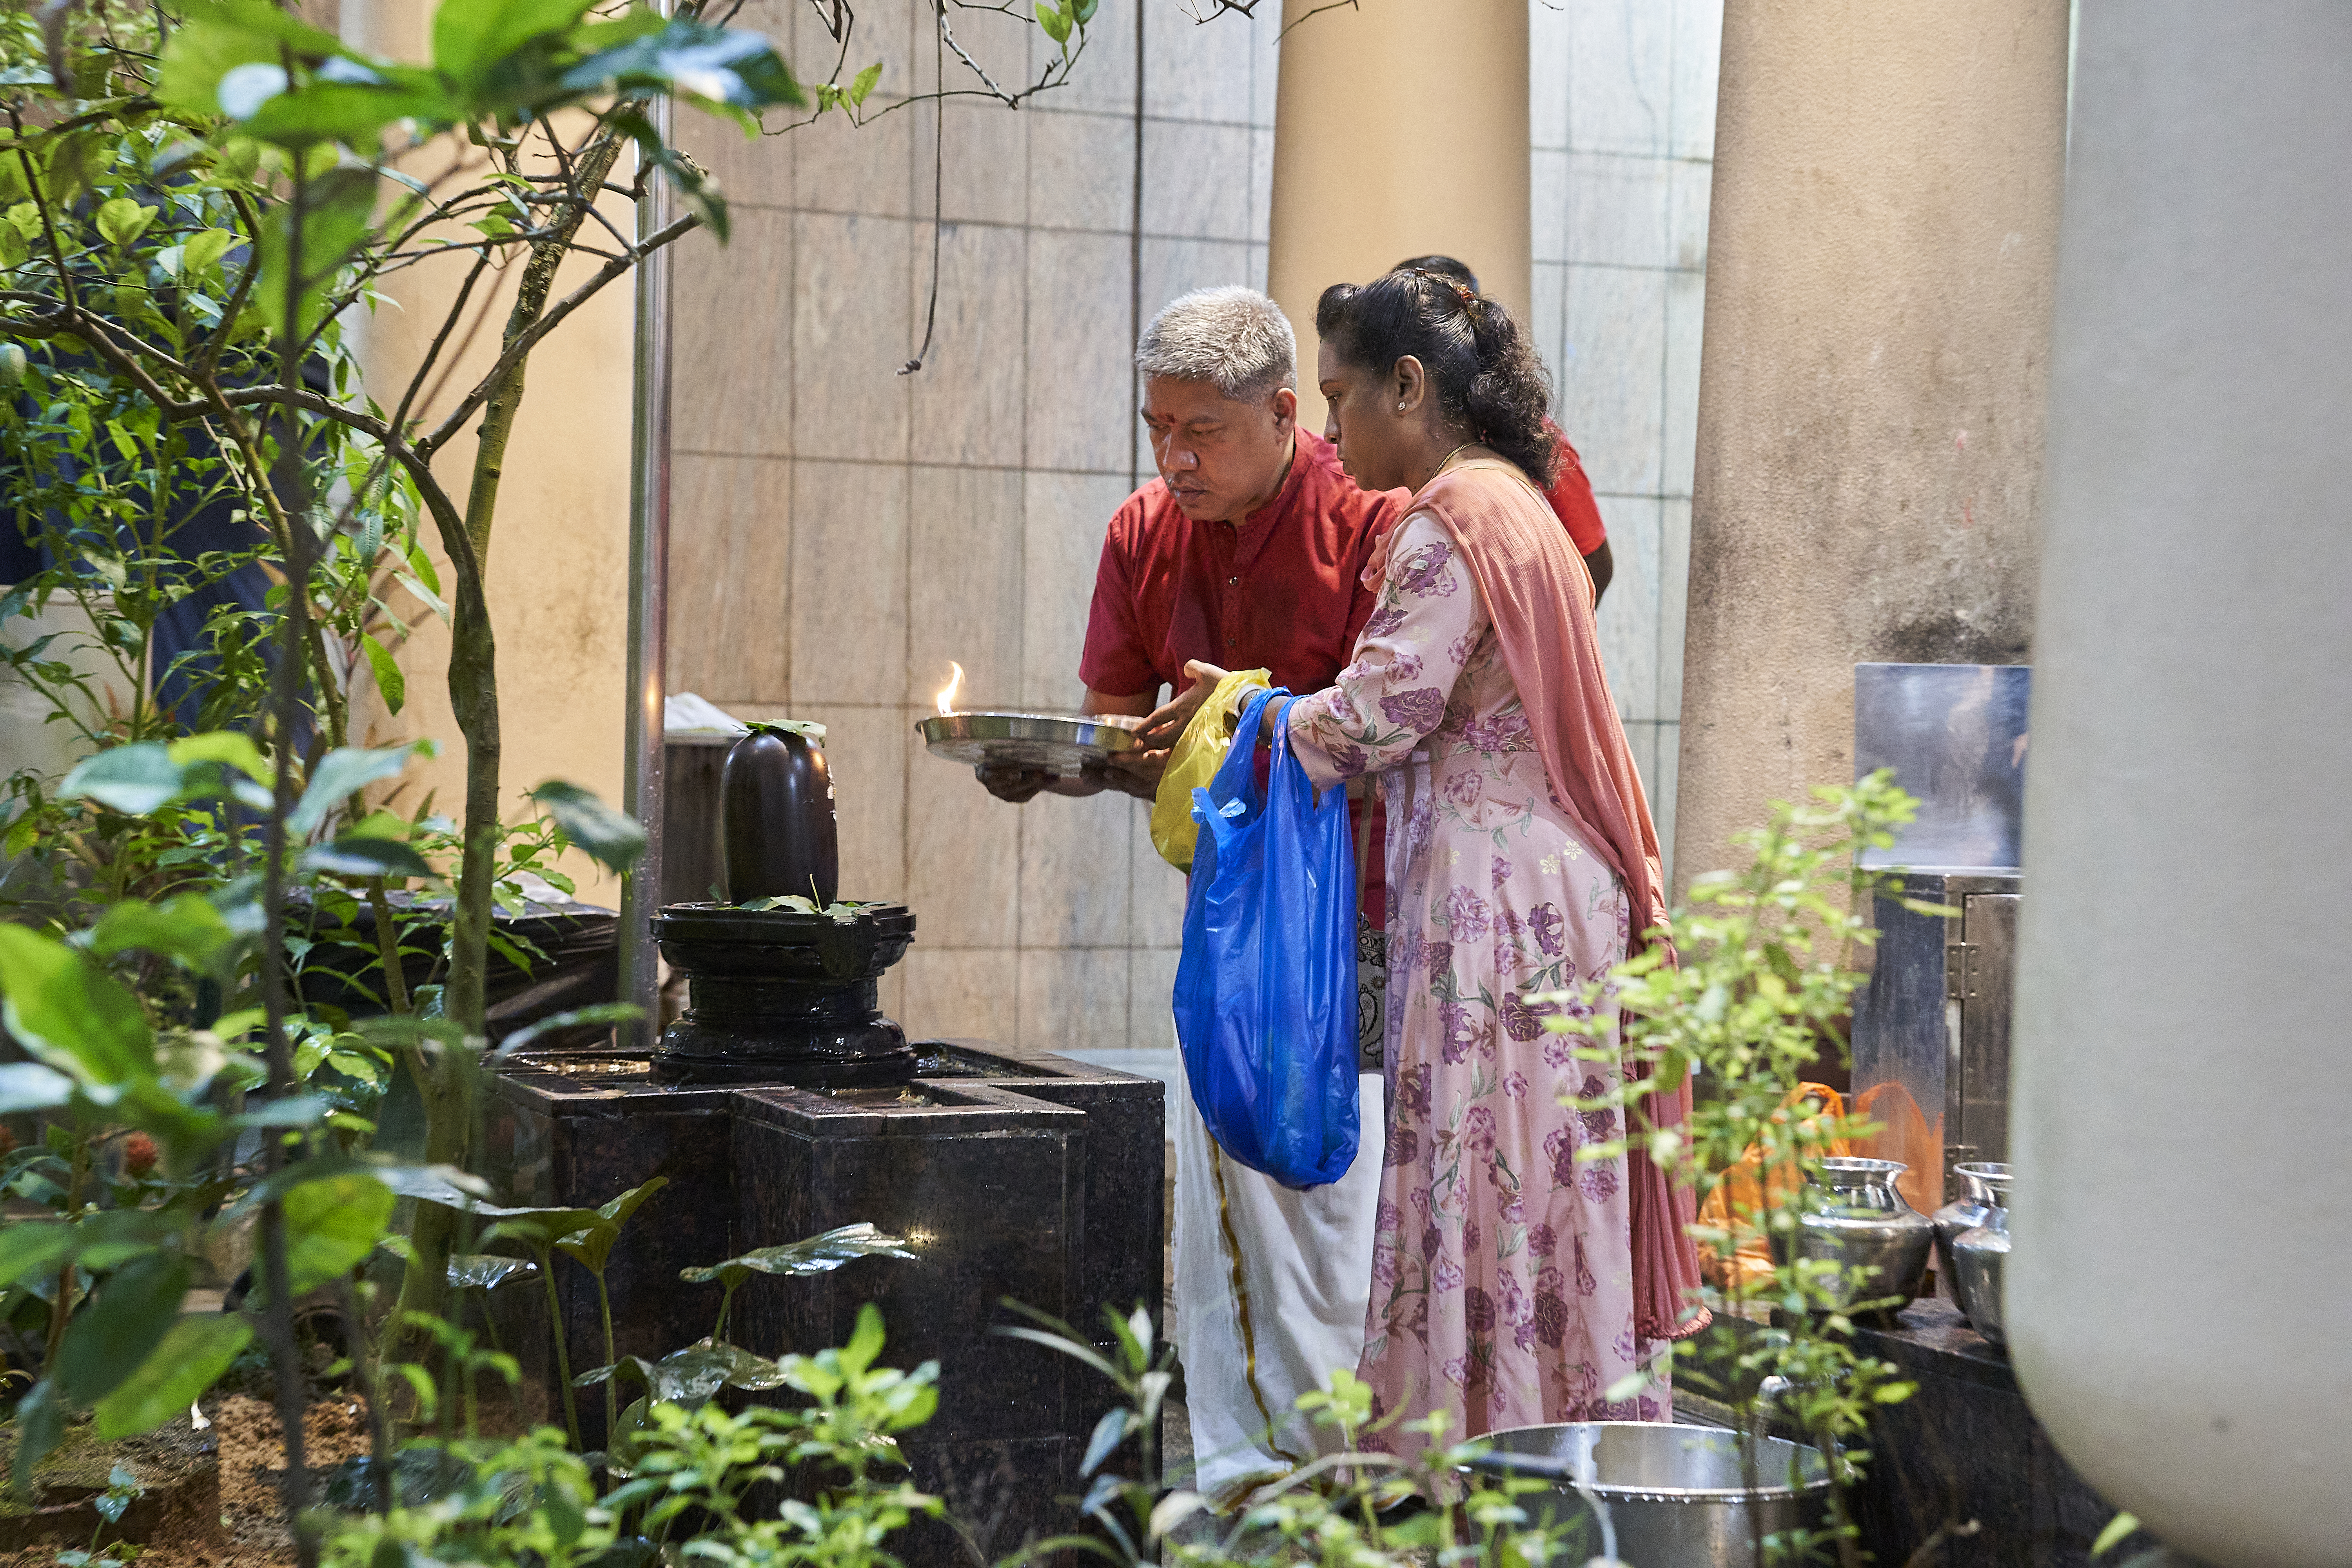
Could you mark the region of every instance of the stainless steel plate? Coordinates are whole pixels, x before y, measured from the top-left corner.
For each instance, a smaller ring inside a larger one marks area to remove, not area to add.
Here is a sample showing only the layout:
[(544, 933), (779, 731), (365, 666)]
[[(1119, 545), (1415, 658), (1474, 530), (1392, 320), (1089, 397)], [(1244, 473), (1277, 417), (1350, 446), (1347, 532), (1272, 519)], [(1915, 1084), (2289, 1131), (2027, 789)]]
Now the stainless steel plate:
[(1133, 731), (1142, 720), (1129, 716), (1011, 711), (956, 712), (920, 721), (919, 726), (930, 752), (970, 765), (990, 764), (1042, 769), (1064, 776), (1076, 775), (1087, 763), (1099, 763), (1115, 753), (1136, 749), (1139, 744)]

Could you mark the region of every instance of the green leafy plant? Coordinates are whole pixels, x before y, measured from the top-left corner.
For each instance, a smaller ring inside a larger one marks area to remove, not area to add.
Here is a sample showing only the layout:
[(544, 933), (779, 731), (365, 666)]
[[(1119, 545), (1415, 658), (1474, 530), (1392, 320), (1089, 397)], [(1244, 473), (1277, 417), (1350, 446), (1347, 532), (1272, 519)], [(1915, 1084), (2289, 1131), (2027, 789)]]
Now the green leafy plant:
[(327, 1533), (322, 1560), (337, 1568), (383, 1568), (452, 1561), (500, 1565), (530, 1563), (548, 1568), (585, 1568), (623, 1539), (610, 1511), (600, 1506), (590, 1465), (552, 1428), (538, 1428), (513, 1439), (467, 1439), (436, 1447), (433, 1495), (411, 1497), (379, 1513), (336, 1521)]
[[(937, 1405), (935, 1364), (904, 1372), (875, 1364), (886, 1342), (880, 1314), (867, 1306), (848, 1345), (774, 1363), (773, 1387), (790, 1387), (803, 1402), (793, 1409), (757, 1405), (733, 1413), (710, 1401), (712, 1389), (650, 1403), (634, 1439), (625, 1476), (600, 1496), (592, 1467), (550, 1427), (510, 1441), (462, 1440), (428, 1446), (434, 1496), (418, 1495), (379, 1515), (341, 1521), (328, 1539), (324, 1560), (339, 1568), (448, 1562), (570, 1568), (595, 1563), (709, 1561), (727, 1564), (824, 1564), (830, 1568), (876, 1568), (895, 1563), (887, 1543), (910, 1519), (940, 1513), (940, 1503), (907, 1484), (896, 1437), (929, 1421)], [(751, 1489), (805, 1476), (807, 1486), (771, 1512), (748, 1506)]]
[[(491, 1373), (511, 1387), (520, 1376), (515, 1359), (502, 1351), (481, 1345), (479, 1335), (436, 1317), (420, 1315), (407, 1325), (439, 1358), (443, 1372), (437, 1378), (430, 1365), (410, 1362), (391, 1363), (388, 1371), (404, 1378), (415, 1398), (419, 1417), (424, 1424), (444, 1423), (441, 1441), (445, 1447), (452, 1436), (446, 1425), (453, 1403), (457, 1407), (464, 1439), (473, 1441), (480, 1436), (478, 1385), (481, 1373)], [(445, 1391), (455, 1391), (455, 1401), (445, 1396)]]
[[(15, 1480), (21, 1491), (73, 1412), (94, 1409), (101, 1439), (142, 1432), (186, 1409), (258, 1331), (290, 1346), (291, 1300), (341, 1276), (373, 1251), (393, 1200), (370, 1168), (340, 1152), (285, 1161), (285, 1142), (318, 1138), (330, 1110), (321, 1098), (286, 1092), (243, 1110), (236, 1101), (272, 1075), (268, 1066), (209, 1029), (158, 1029), (104, 961), (131, 947), (216, 976), (231, 966), (241, 942), (214, 903), (187, 897), (163, 906), (117, 904), (80, 946), (19, 926), (0, 924), (0, 1018), (33, 1060), (0, 1068), (0, 1108), (49, 1118), (44, 1146), (10, 1163), (8, 1190), (48, 1204), (55, 1218), (16, 1222), (0, 1232), (0, 1288), (44, 1294), (49, 1321), (40, 1377), (16, 1404)], [(241, 1314), (180, 1315), (206, 1234), (260, 1214), (274, 1215), (262, 1277)], [(102, 1152), (126, 1134), (144, 1139), (152, 1167), (126, 1183), (103, 1181)], [(234, 1147), (247, 1133), (259, 1140), (254, 1161), (236, 1161)]]
[[(1106, 1309), (1110, 1348), (1092, 1344), (1066, 1323), (1015, 1302), (1005, 1302), (1030, 1321), (996, 1330), (1076, 1360), (1103, 1377), (1120, 1396), (1095, 1427), (1079, 1467), (1087, 1489), (1076, 1505), (1102, 1533), (1066, 1535), (1032, 1542), (1005, 1562), (1008, 1568), (1083, 1552), (1125, 1568), (1145, 1563), (1186, 1564), (1201, 1568), (1267, 1568), (1307, 1562), (1334, 1568), (1406, 1568), (1430, 1563), (1541, 1564), (1560, 1555), (1565, 1528), (1534, 1516), (1521, 1500), (1544, 1483), (1515, 1477), (1464, 1479), (1465, 1462), (1485, 1451), (1484, 1444), (1447, 1445), (1448, 1415), (1442, 1411), (1403, 1427), (1427, 1439), (1419, 1455), (1410, 1459), (1366, 1448), (1361, 1440), (1374, 1432), (1371, 1389), (1345, 1369), (1335, 1370), (1326, 1389), (1301, 1396), (1297, 1405), (1335, 1436), (1332, 1450), (1252, 1493), (1221, 1518), (1212, 1511), (1212, 1500), (1162, 1471), (1157, 1438), (1174, 1359), (1142, 1308), (1125, 1317)], [(1113, 1460), (1131, 1450), (1133, 1468), (1114, 1468)]]
[[(897, 1479), (880, 1481), (876, 1470), (904, 1471), (895, 1435), (928, 1422), (937, 1406), (935, 1363), (908, 1373), (875, 1365), (886, 1341), (880, 1313), (870, 1304), (863, 1308), (849, 1344), (809, 1356), (788, 1356), (776, 1365), (772, 1385), (789, 1387), (809, 1402), (799, 1410), (753, 1406), (736, 1415), (706, 1402), (712, 1392), (655, 1403), (635, 1447), (630, 1480), (609, 1497), (610, 1507), (643, 1507), (640, 1529), (657, 1541), (666, 1539), (675, 1522), (690, 1512), (698, 1520), (694, 1552), (725, 1562), (763, 1562), (803, 1554), (851, 1566), (886, 1558), (883, 1540), (919, 1511), (937, 1511), (937, 1503)], [(813, 1496), (786, 1500), (774, 1519), (746, 1519), (742, 1494), (754, 1480), (782, 1481), (788, 1463), (816, 1478)]]
[[(289, 847), (318, 829), (296, 805), (344, 753), (342, 690), (362, 663), (394, 704), (397, 668), (370, 631), (384, 572), (439, 604), (414, 539), (414, 519), (430, 518), (453, 574), (451, 691), (468, 763), (443, 1012), (467, 1035), (479, 1033), (500, 840), (495, 656), (483, 577), (502, 467), (532, 347), (596, 291), (696, 226), (725, 232), (725, 208), (696, 168), (656, 135), (644, 110), (657, 97), (679, 97), (750, 128), (759, 108), (803, 100), (788, 69), (762, 38), (640, 5), (600, 16), (584, 0), (520, 11), (493, 0), (453, 0), (437, 10), (427, 64), (375, 59), (261, 0), (186, 0), (170, 12), (63, 5), (1, 24), (0, 112), (0, 324), (42, 357), (10, 355), (6, 369), (54, 399), (5, 411), (18, 452), (37, 452), (51, 423), (79, 443), (41, 472), (102, 479), (47, 528), (65, 554), (41, 592), (83, 593), (100, 642), (133, 658), (182, 575), (121, 566), (127, 553), (161, 559), (170, 521), (215, 500), (243, 509), (256, 542), (194, 574), (205, 582), (257, 562), (279, 576), (269, 615), (226, 613), (208, 647), (252, 690), (264, 800), (230, 803), (258, 818), (263, 927), (285, 927)], [(413, 380), (382, 404), (354, 386), (337, 333), (394, 273), (447, 255), (472, 270)], [(496, 363), (450, 408), (427, 415), (425, 392), (475, 284), (511, 259), (520, 276)], [(660, 231), (621, 242), (569, 296), (552, 292), (560, 266), (611, 229), (593, 211), (625, 151), (638, 151), (637, 194), (666, 179), (689, 211)], [(366, 883), (394, 992), (400, 950), (385, 882), (431, 872), (403, 834), (380, 822), (320, 850), (310, 870)], [(121, 890), (136, 876), (231, 852), (202, 834), (242, 835), (215, 814), (108, 836), (84, 858)], [(471, 1121), (463, 1050), (408, 1058), (427, 1102), (428, 1159), (463, 1163)], [(257, 983), (274, 1088), (289, 1078), (288, 955), (265, 943)], [(623, 868), (637, 847), (576, 793), (558, 788), (544, 802), (583, 849)], [(429, 1209), (405, 1291), (412, 1311), (439, 1305), (448, 1238)], [(432, 458), (459, 430), (478, 426), (472, 482), (462, 507), (434, 475)], [(58, 841), (80, 824), (21, 784), (19, 822)], [(455, 153), (446, 174), (422, 180), (402, 167), (436, 142)], [(328, 809), (364, 818), (355, 798), (371, 779), (347, 771)], [(134, 702), (123, 752), (168, 737)], [(18, 659), (67, 703), (68, 684), (33, 650)], [(320, 763), (302, 737), (306, 714), (323, 721), (330, 746)], [(160, 760), (152, 751), (104, 765), (131, 773)], [(333, 642), (350, 654), (339, 675), (322, 652)]]
[[(645, 1202), (667, 1184), (667, 1178), (656, 1176), (599, 1206), (583, 1226), (555, 1239), (554, 1247), (588, 1269), (595, 1285), (604, 1341), (604, 1364), (609, 1368), (618, 1358), (605, 1273), (612, 1249), (627, 1221)], [(606, 1433), (618, 1430), (618, 1413), (614, 1388), (606, 1382)]]
[(137, 1548), (124, 1542), (100, 1545), (108, 1528), (118, 1526), (132, 1504), (144, 1495), (147, 1489), (131, 1470), (118, 1463), (110, 1468), (108, 1487), (90, 1501), (101, 1522), (93, 1531), (89, 1548), (60, 1551), (57, 1555), (58, 1568), (89, 1568), (94, 1564), (130, 1562), (136, 1557)]

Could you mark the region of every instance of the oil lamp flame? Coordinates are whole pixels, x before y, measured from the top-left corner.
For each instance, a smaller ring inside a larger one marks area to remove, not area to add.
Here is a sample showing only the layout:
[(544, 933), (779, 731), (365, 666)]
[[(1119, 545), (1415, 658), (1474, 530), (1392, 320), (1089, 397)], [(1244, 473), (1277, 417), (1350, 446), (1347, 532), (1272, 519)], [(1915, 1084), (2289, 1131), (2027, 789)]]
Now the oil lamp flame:
[(960, 663), (950, 660), (952, 675), (949, 683), (937, 693), (936, 701), (939, 713), (945, 717), (953, 711), (953, 702), (964, 678), (964, 672)]

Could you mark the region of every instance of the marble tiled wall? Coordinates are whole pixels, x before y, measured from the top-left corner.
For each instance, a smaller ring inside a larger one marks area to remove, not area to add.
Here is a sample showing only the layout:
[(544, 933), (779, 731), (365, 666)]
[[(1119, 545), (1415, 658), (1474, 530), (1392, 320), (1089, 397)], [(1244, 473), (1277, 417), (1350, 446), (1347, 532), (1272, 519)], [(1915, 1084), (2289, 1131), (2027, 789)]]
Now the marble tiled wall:
[(1669, 856), (1678, 756), (1682, 654), (1709, 193), (1723, 0), (1530, 0), (1530, 66), (1535, 331), (1557, 380), (1559, 420), (1584, 459), (1611, 535), (1616, 574), (1598, 616), (1605, 661)]
[[(675, 262), (673, 504), (667, 680), (741, 715), (823, 721), (840, 797), (844, 896), (904, 900), (919, 912), (919, 942), (886, 983), (885, 1008), (916, 1032), (987, 1036), (1027, 1047), (1163, 1046), (1181, 925), (1181, 880), (1150, 848), (1144, 805), (1119, 795), (1005, 806), (922, 749), (912, 729), (958, 659), (973, 701), (1075, 706), (1078, 654), (1104, 522), (1150, 467), (1130, 409), (1132, 316), (1196, 285), (1265, 282), (1276, 64), (1274, 16), (1195, 25), (1173, 1), (1104, 0), (1070, 83), (1016, 111), (973, 98), (947, 103), (936, 340), (920, 374), (894, 374), (922, 341), (932, 252), (934, 106), (900, 107), (858, 129), (827, 122), (747, 144), (730, 132), (697, 130), (688, 142), (723, 179), (734, 210), (731, 245), (692, 236)], [(884, 61), (874, 109), (933, 79), (929, 7), (903, 0), (861, 0), (852, 64)], [(744, 21), (791, 41), (797, 68), (822, 79), (832, 46), (810, 5), (754, 0)], [(1003, 81), (1022, 75), (1024, 29), (984, 11), (957, 11), (957, 37)]]

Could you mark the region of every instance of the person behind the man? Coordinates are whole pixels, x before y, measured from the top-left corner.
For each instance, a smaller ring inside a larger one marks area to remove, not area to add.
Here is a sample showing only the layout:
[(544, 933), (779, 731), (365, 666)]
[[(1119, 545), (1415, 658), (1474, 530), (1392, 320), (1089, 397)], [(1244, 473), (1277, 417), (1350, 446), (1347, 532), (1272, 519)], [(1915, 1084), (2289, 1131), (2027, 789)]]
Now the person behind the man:
[[(1557, 425), (1547, 419), (1546, 426), (1556, 439), (1558, 457), (1555, 480), (1544, 493), (1548, 504), (1567, 530), (1592, 580), (1595, 609), (1613, 576), (1613, 561), (1593, 491), (1579, 456)], [(1451, 256), (1433, 254), (1401, 260), (1391, 271), (1425, 271), (1454, 278), (1467, 285), (1475, 296), (1480, 289), (1475, 273), (1465, 263)]]
[[(1336, 679), (1374, 605), (1361, 574), (1380, 538), (1401, 513), (1403, 492), (1365, 493), (1344, 476), (1328, 442), (1297, 425), (1296, 347), (1292, 327), (1271, 298), (1232, 286), (1192, 291), (1164, 307), (1144, 332), (1135, 356), (1158, 478), (1129, 497), (1108, 523), (1080, 668), (1087, 713), (1160, 714), (1161, 689), (1181, 694), (1187, 660), (1269, 669), (1274, 683), (1298, 691), (1320, 689)], [(1188, 1093), (1176, 1093), (1175, 1335), (1182, 1357), (1200, 1491), (1227, 1499), (1314, 1456), (1325, 1433), (1294, 1410), (1295, 1399), (1355, 1364), (1363, 1345), (1383, 1125), (1379, 1008), (1366, 1007), (1367, 1073), (1360, 1079), (1361, 1143), (1349, 1174), (1330, 1186), (1294, 1192), (1219, 1153)], [(1143, 727), (1147, 750), (1079, 779), (983, 766), (980, 778), (999, 798), (1024, 802), (1044, 792), (1084, 795), (1109, 786), (1150, 800), (1179, 727), (1164, 718)], [(1385, 994), (1381, 832), (1373, 821), (1364, 877), (1361, 994), (1370, 1001)]]

